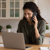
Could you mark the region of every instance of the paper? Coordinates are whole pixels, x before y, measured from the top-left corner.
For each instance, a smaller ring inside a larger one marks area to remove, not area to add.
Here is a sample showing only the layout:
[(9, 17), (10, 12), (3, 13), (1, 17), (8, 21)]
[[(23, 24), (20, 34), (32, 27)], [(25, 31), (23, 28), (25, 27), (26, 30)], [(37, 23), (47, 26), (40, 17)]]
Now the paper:
[(4, 44), (0, 44), (0, 47), (4, 47)]
[(40, 50), (49, 50), (50, 48), (50, 47), (40, 47)]

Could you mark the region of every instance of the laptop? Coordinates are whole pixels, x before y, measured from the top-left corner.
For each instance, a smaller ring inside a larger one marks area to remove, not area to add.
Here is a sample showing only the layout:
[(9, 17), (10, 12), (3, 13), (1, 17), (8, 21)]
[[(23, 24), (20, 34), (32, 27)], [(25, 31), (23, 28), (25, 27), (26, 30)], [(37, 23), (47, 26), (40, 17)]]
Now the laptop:
[(23, 33), (19, 33), (7, 32), (1, 32), (2, 36), (3, 42), (5, 48), (11, 48), (22, 49), (26, 49), (32, 47), (30, 46), (25, 46), (25, 42)]

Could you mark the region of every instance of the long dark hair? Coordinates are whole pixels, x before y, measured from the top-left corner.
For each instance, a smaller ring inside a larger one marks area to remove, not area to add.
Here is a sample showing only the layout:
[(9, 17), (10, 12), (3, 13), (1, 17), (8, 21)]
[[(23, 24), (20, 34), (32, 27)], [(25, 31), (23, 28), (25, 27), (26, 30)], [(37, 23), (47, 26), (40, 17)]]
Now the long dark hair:
[[(23, 10), (28, 9), (32, 11), (33, 12), (37, 12), (37, 20), (44, 20), (47, 24), (46, 20), (41, 17), (39, 8), (38, 7), (34, 2), (26, 2), (23, 7)], [(26, 18), (24, 17), (22, 18), (26, 20)]]

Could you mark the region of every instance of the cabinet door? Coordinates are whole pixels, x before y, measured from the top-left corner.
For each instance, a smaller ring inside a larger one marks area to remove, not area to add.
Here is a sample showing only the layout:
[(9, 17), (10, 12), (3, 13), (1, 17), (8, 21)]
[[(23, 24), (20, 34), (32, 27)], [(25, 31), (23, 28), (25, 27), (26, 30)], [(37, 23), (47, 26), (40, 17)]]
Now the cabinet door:
[(7, 9), (6, 4), (7, 0), (0, 0), (0, 19), (2, 19), (6, 18), (6, 7)]
[(9, 0), (10, 4), (10, 9), (9, 7), (10, 12), (9, 10), (10, 15), (10, 17), (9, 15), (10, 19), (15, 19), (20, 17), (20, 0)]

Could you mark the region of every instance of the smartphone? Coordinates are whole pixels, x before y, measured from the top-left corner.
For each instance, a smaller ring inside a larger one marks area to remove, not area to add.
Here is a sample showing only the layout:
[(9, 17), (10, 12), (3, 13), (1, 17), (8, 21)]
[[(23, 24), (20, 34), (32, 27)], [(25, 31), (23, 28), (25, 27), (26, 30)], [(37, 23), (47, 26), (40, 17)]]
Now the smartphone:
[(26, 49), (29, 48), (33, 47), (31, 46), (25, 46)]
[(36, 16), (37, 18), (37, 12), (34, 12), (32, 18), (32, 22), (35, 23), (33, 20), (33, 17)]

